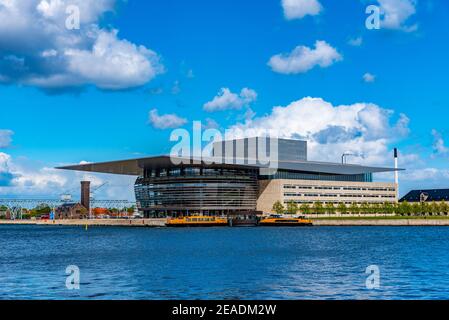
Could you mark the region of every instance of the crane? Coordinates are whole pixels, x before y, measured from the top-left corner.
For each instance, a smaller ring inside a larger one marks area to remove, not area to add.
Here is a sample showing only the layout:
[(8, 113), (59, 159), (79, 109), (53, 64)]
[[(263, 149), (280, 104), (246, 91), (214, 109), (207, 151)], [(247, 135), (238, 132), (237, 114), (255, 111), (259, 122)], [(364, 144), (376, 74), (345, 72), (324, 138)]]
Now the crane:
[(350, 156), (361, 157), (363, 159), (365, 157), (363, 153), (355, 153), (347, 151), (342, 154), (341, 159), (342, 164), (347, 164), (347, 157)]
[[(94, 199), (94, 193), (100, 189), (101, 188), (109, 182), (105, 182), (94, 188), (91, 188), (90, 194), (89, 195), (90, 201), (91, 203)], [(92, 207), (90, 204), (89, 209), (89, 219), (92, 219)]]
[[(77, 188), (74, 188), (72, 189), (63, 190), (65, 191), (60, 194), (60, 199), (63, 203), (67, 203), (72, 201), (72, 194), (76, 192), (79, 189)], [(99, 189), (108, 183), (109, 182), (105, 182), (100, 185), (94, 188), (91, 188), (90, 197), (91, 200), (93, 200), (93, 194)]]
[(92, 188), (91, 187), (90, 195), (90, 199), (91, 201), (94, 200), (94, 193), (98, 191), (101, 188), (107, 184), (109, 183), (107, 182), (105, 182), (96, 187)]

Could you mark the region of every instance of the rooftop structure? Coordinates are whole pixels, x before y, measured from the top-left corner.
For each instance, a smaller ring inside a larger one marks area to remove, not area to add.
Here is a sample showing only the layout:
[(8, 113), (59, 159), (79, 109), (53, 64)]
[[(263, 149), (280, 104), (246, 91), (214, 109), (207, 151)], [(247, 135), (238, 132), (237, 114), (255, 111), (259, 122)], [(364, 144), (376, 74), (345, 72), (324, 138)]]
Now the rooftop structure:
[[(57, 167), (57, 169), (73, 170), (124, 175), (142, 175), (145, 169), (167, 169), (181, 167), (176, 163), (181, 162), (185, 166), (189, 164), (196, 164), (209, 167), (236, 168), (244, 169), (247, 168), (269, 168), (269, 165), (264, 165), (259, 163), (253, 164), (232, 164), (221, 162), (211, 164), (207, 164), (208, 160), (215, 160), (210, 158), (203, 159), (175, 157), (168, 155), (160, 155), (141, 158), (103, 162), (73, 165)], [(346, 164), (326, 162), (308, 161), (278, 161), (278, 169), (294, 172), (324, 173), (332, 175), (354, 175), (371, 173), (392, 172), (397, 170), (393, 168), (365, 166), (353, 164)]]

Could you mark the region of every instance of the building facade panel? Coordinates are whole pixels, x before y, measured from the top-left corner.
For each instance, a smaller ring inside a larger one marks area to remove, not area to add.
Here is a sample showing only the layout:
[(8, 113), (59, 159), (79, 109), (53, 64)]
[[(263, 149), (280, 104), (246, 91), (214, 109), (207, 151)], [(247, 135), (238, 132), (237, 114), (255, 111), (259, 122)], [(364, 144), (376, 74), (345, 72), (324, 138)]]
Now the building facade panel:
[(259, 183), (259, 195), (257, 203), (257, 210), (268, 212), (273, 212), (272, 207), (277, 200), (281, 201), (284, 205), (291, 201), (301, 204), (312, 204), (316, 202), (337, 204), (342, 203), (348, 204), (355, 203), (359, 204), (366, 203), (374, 203), (397, 202), (397, 186), (393, 183), (369, 182), (328, 181), (303, 180), (291, 179), (276, 179), (272, 180), (261, 180)]
[[(251, 138), (247, 138), (215, 142), (213, 145), (212, 155), (215, 156), (222, 157), (229, 163), (238, 163), (236, 159), (242, 158), (249, 159), (269, 158), (270, 156), (275, 157), (277, 161), (307, 161), (307, 141), (286, 139), (261, 137), (253, 137)], [(276, 150), (271, 150), (272, 146)]]

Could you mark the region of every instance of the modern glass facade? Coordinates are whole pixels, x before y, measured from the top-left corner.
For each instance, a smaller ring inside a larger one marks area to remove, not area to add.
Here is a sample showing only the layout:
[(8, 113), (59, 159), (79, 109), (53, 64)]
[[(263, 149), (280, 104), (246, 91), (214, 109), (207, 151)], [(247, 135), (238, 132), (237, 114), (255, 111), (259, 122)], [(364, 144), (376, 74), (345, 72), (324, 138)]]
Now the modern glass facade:
[(205, 215), (217, 215), (241, 212), (255, 211), (259, 194), (259, 180), (284, 179), (313, 180), (334, 181), (367, 182), (372, 182), (372, 174), (344, 175), (327, 174), (323, 173), (295, 172), (280, 170), (273, 176), (259, 176), (259, 169), (251, 169), (210, 167), (198, 165), (153, 169), (144, 169), (143, 176), (138, 177), (135, 184), (136, 201), (146, 217), (159, 217), (200, 214)]
[(137, 178), (135, 186), (136, 199), (141, 209), (146, 217), (153, 217), (201, 214), (208, 215), (227, 214), (231, 212), (246, 211), (255, 211), (258, 194), (257, 170), (251, 169), (237, 169), (209, 168), (198, 166), (183, 167), (166, 169), (145, 169), (143, 176)]
[(360, 182), (373, 182), (372, 173), (362, 174), (349, 175), (335, 174), (319, 173), (301, 172), (294, 172), (283, 170), (278, 170), (275, 175), (267, 176), (261, 176), (260, 178), (261, 180), (272, 179), (286, 179), (309, 180), (334, 181)]

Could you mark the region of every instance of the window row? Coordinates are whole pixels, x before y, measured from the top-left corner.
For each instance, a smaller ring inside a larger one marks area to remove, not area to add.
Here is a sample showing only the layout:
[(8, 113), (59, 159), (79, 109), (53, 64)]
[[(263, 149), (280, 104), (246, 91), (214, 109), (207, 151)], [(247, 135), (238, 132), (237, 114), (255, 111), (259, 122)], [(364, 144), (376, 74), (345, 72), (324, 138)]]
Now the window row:
[(292, 185), (284, 185), (283, 188), (286, 189), (305, 189), (312, 190), (310, 189), (319, 190), (334, 190), (355, 191), (377, 191), (392, 192), (396, 192), (395, 188), (383, 187), (355, 187), (333, 186), (314, 186)]
[(351, 198), (396, 198), (396, 196), (395, 195), (387, 194), (336, 194), (322, 194), (306, 193), (300, 194), (302, 193), (284, 193), (284, 197), (301, 197), (299, 196), (308, 197), (330, 197)]

